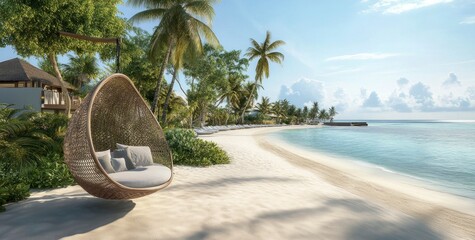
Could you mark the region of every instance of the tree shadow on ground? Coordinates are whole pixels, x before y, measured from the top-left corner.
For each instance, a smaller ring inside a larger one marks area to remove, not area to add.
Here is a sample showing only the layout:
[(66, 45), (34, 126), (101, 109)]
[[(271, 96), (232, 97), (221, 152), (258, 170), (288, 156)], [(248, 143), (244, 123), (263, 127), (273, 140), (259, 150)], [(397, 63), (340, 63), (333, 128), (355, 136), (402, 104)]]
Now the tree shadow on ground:
[[(384, 213), (379, 208), (359, 199), (329, 199), (323, 204), (315, 207), (297, 208), (263, 213), (245, 221), (222, 224), (215, 226), (210, 226), (204, 225), (201, 230), (183, 238), (189, 240), (214, 239), (241, 232), (241, 236), (259, 238), (274, 231), (278, 231), (283, 226), (300, 230), (287, 232), (288, 235), (282, 235), (277, 238), (284, 239), (324, 239), (379, 240), (422, 240), (426, 239), (437, 240), (444, 238), (442, 234), (432, 229), (424, 220), (412, 218), (407, 216), (399, 217), (395, 219), (388, 220), (383, 217)], [(347, 213), (348, 215), (339, 216), (335, 219), (326, 217), (336, 211)], [(324, 224), (319, 226), (311, 224), (326, 219)]]
[(239, 177), (233, 177), (229, 178), (223, 178), (211, 181), (194, 183), (190, 184), (185, 184), (173, 185), (169, 187), (166, 191), (180, 191), (184, 189), (203, 189), (223, 187), (228, 187), (232, 185), (236, 185), (245, 183), (262, 182), (286, 182), (297, 181), (294, 179), (289, 178), (269, 177), (249, 177), (245, 178)]
[(124, 201), (112, 200), (106, 200), (92, 197), (85, 193), (80, 194), (62, 195), (50, 195), (42, 197), (33, 197), (21, 202), (7, 206), (7, 211), (0, 214), (0, 239), (57, 239), (65, 237), (88, 232), (115, 221), (123, 217), (135, 207), (135, 203), (129, 200)]

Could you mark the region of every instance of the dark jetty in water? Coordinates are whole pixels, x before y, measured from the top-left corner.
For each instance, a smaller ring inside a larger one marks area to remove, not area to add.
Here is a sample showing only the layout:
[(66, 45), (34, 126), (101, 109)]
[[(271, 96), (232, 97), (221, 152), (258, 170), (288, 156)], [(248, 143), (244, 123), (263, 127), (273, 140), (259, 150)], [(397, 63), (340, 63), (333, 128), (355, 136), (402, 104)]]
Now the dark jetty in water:
[(332, 126), (368, 126), (368, 123), (366, 122), (326, 122), (322, 124), (325, 124), (323, 125)]

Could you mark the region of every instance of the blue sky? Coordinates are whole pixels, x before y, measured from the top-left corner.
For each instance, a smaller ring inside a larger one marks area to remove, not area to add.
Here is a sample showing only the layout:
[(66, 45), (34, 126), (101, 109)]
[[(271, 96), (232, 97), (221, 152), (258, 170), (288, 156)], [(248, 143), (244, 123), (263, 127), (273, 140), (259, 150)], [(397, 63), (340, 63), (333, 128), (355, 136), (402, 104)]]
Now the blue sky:
[[(264, 88), (259, 95), (269, 97), (273, 100), (286, 98), (299, 107), (312, 101), (319, 101), (323, 107), (336, 106), (340, 119), (475, 119), (475, 0), (352, 0), (326, 1), (304, 0), (223, 0), (215, 5), (216, 15), (213, 24), (213, 29), (226, 50), (246, 50), (249, 45), (249, 39), (253, 38), (260, 42), (264, 39), (266, 30), (272, 31), (272, 39), (284, 40), (287, 44), (280, 50), (286, 57), (282, 65), (272, 64), (270, 78), (264, 80)], [(17, 56), (11, 48), (0, 49), (0, 61)], [(128, 18), (140, 10), (129, 6), (120, 6), (124, 16)], [(150, 32), (156, 22), (138, 24)], [(248, 74), (253, 80), (255, 63), (251, 63)], [(35, 65), (35, 59), (29, 59)]]

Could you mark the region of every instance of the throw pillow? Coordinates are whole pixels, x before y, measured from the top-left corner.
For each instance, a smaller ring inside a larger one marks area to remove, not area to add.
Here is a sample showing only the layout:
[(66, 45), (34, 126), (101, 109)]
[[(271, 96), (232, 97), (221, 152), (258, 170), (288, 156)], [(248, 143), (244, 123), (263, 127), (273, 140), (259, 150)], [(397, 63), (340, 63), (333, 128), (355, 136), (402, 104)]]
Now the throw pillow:
[(98, 160), (103, 169), (108, 173), (114, 173), (115, 171), (111, 164), (111, 155), (110, 150), (105, 150), (107, 151), (97, 152), (95, 153)]
[(135, 166), (148, 166), (153, 164), (153, 159), (150, 147), (146, 146), (130, 146), (126, 147), (127, 157), (133, 162)]
[(117, 148), (120, 149), (125, 149), (129, 146), (128, 145), (117, 143), (116, 144)]
[(131, 170), (136, 168), (134, 164), (131, 160), (127, 155), (126, 149), (117, 149), (113, 151), (112, 156), (114, 158), (124, 158), (125, 160), (126, 165), (128, 170)]
[(112, 165), (115, 171), (118, 172), (127, 171), (128, 169), (126, 165), (126, 161), (125, 158), (112, 158), (111, 163), (112, 161)]

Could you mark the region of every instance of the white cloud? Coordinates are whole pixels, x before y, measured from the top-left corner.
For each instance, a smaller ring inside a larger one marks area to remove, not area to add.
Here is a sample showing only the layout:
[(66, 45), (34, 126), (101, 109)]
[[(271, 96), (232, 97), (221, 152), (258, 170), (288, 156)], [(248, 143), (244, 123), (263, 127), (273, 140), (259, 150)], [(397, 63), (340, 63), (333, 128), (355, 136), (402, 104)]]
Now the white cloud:
[(333, 96), (335, 100), (331, 103), (334, 104), (336, 109), (339, 111), (344, 111), (349, 108), (349, 103), (351, 100), (344, 90), (342, 88), (338, 88), (334, 93)]
[(279, 97), (280, 100), (286, 99), (297, 107), (303, 107), (306, 103), (310, 102), (317, 101), (321, 104), (323, 104), (326, 96), (324, 83), (320, 81), (304, 78), (296, 82), (289, 87), (284, 85), (281, 86)]
[(372, 91), (368, 98), (364, 101), (363, 106), (365, 108), (377, 108), (382, 107), (383, 104), (382, 103), (378, 95), (375, 91)]
[(450, 73), (448, 78), (443, 82), (443, 86), (448, 87), (453, 85), (460, 86), (461, 86), (461, 85), (460, 81), (459, 81), (457, 76), (453, 73)]
[(440, 111), (443, 110), (447, 111), (460, 110), (467, 110), (470, 106), (470, 100), (466, 97), (456, 96), (452, 93), (450, 93), (450, 94), (438, 97), (439, 103), (436, 109), (436, 110)]
[(355, 60), (375, 60), (384, 59), (397, 56), (400, 54), (388, 53), (357, 53), (359, 54), (346, 55), (331, 57), (324, 60), (327, 61), (336, 61)]
[(459, 23), (461, 24), (475, 24), (475, 16), (470, 16), (472, 17), (467, 17), (463, 20)]
[(475, 100), (475, 87), (469, 87), (466, 92), (467, 92), (468, 96), (471, 100)]
[(412, 112), (412, 110), (408, 103), (409, 100), (406, 98), (408, 98), (406, 94), (401, 92), (394, 91), (387, 101), (387, 105), (392, 109), (397, 112)]
[(381, 12), (384, 14), (398, 14), (409, 11), (435, 5), (449, 3), (454, 1), (452, 0), (377, 0), (371, 4), (367, 10), (363, 11), (364, 13), (373, 12)]
[(409, 91), (409, 95), (414, 99), (417, 104), (417, 108), (418, 108), (423, 111), (428, 111), (432, 109), (434, 107), (433, 94), (430, 90), (430, 87), (420, 82), (418, 82), (411, 87)]
[(399, 87), (402, 87), (408, 84), (409, 82), (410, 81), (406, 78), (401, 78), (397, 80), (397, 83)]

